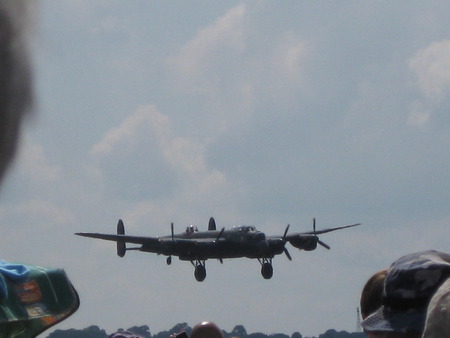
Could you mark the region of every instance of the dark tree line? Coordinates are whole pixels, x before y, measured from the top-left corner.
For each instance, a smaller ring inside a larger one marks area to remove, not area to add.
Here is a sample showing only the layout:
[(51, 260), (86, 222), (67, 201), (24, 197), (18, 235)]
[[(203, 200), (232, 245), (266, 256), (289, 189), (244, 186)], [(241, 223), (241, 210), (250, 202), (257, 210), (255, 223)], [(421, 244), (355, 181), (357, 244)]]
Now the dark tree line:
[[(338, 331), (331, 329), (322, 334), (317, 337), (303, 337), (301, 333), (296, 332), (289, 336), (289, 335), (283, 333), (267, 334), (259, 332), (255, 333), (247, 333), (246, 329), (241, 325), (236, 325), (232, 331), (230, 332), (223, 331), (224, 337), (229, 338), (235, 337), (240, 338), (365, 338), (368, 336), (364, 333), (349, 333), (345, 331)], [(48, 335), (47, 338), (108, 338), (109, 336), (106, 331), (94, 325), (81, 330), (74, 329), (64, 330), (57, 330)], [(130, 327), (126, 330), (120, 329), (117, 331), (127, 331), (143, 337), (144, 338), (167, 338), (172, 334), (184, 331), (189, 335), (190, 335), (192, 328), (185, 323), (179, 323), (171, 329), (167, 331), (162, 331), (156, 334), (152, 335), (147, 325)]]

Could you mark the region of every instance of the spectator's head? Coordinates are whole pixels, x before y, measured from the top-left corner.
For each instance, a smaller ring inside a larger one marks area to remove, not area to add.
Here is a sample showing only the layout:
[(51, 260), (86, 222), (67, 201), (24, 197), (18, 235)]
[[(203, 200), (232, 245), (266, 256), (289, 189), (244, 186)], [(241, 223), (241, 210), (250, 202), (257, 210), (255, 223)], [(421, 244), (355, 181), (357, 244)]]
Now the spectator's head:
[(373, 337), (384, 336), (392, 337), (396, 336), (415, 337), (420, 337), (424, 329), (426, 313), (427, 307), (433, 295), (439, 287), (450, 275), (450, 255), (437, 251), (432, 250), (428, 251), (410, 254), (400, 258), (391, 265), (386, 276), (383, 293), (383, 305), (376, 311), (368, 316), (362, 323), (363, 328), (368, 332), (378, 333), (380, 335), (372, 335)]
[(363, 289), (361, 296), (360, 303), (361, 315), (363, 319), (364, 319), (377, 310), (382, 306), (382, 298), (384, 283), (387, 273), (387, 269), (385, 269), (375, 273), (366, 283)]
[(441, 286), (432, 298), (428, 307), (425, 328), (423, 338), (435, 338), (450, 337), (450, 277)]
[(206, 321), (198, 324), (194, 326), (191, 333), (190, 338), (223, 338), (223, 336), (222, 332), (219, 327), (215, 324), (211, 322)]
[(18, 0), (12, 1), (4, 0), (0, 0), (0, 182), (15, 152), (20, 127), (22, 118), (31, 106), (32, 100), (32, 91), (31, 68), (27, 46), (30, 13), (33, 6), (32, 2), (25, 0)]

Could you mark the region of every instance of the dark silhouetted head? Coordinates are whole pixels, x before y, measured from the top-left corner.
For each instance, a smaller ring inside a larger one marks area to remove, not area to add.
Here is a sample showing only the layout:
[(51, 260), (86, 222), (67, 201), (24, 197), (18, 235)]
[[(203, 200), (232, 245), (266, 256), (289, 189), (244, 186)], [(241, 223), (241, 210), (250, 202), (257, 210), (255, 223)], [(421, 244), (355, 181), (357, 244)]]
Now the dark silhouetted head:
[(0, 0), (0, 182), (3, 177), (6, 169), (11, 161), (15, 152), (22, 118), (32, 106), (33, 91), (32, 87), (31, 64), (28, 51), (28, 30), (30, 29), (29, 18), (33, 5), (30, 1), (22, 0), (9, 1), (7, 0)]
[(375, 273), (366, 283), (361, 294), (360, 305), (362, 319), (364, 319), (372, 313), (379, 309), (383, 304), (383, 293), (384, 281), (386, 277), (387, 273), (387, 269), (385, 269)]
[(224, 338), (222, 332), (219, 327), (215, 324), (211, 322), (206, 321), (198, 324), (194, 326), (191, 333), (190, 338)]

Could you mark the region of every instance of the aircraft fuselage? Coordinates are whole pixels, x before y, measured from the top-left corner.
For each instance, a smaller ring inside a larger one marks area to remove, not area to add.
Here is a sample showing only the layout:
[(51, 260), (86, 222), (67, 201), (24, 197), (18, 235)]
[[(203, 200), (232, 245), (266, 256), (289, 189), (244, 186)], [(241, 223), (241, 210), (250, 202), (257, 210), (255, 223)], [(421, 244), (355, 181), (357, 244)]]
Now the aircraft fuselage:
[(180, 260), (184, 260), (191, 261), (195, 260), (218, 259), (237, 258), (241, 257), (252, 258), (272, 258), (276, 255), (281, 254), (286, 243), (283, 239), (267, 239), (264, 233), (257, 230), (252, 226), (238, 226), (229, 230), (200, 232), (196, 231), (191, 232), (187, 231), (183, 233), (169, 236), (158, 237), (158, 241), (144, 244), (138, 249), (139, 251), (155, 253), (170, 256), (179, 256)]

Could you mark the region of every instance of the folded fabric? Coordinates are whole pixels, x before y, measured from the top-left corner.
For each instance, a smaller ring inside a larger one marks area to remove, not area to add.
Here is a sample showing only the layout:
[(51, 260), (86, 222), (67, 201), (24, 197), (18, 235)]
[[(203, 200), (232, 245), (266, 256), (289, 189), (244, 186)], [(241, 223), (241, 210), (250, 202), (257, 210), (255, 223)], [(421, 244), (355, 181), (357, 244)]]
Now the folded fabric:
[(5, 263), (0, 271), (0, 285), (3, 284), (3, 292), (6, 292), (6, 296), (0, 299), (0, 338), (15, 337), (35, 337), (47, 329), (65, 319), (75, 312), (79, 306), (79, 298), (77, 293), (68, 278), (64, 270), (27, 265)]
[(30, 270), (25, 265), (19, 264), (10, 263), (0, 260), (0, 299), (7, 298), (8, 294), (7, 285), (5, 278), (6, 277), (14, 281), (20, 281), (25, 279), (28, 277)]

